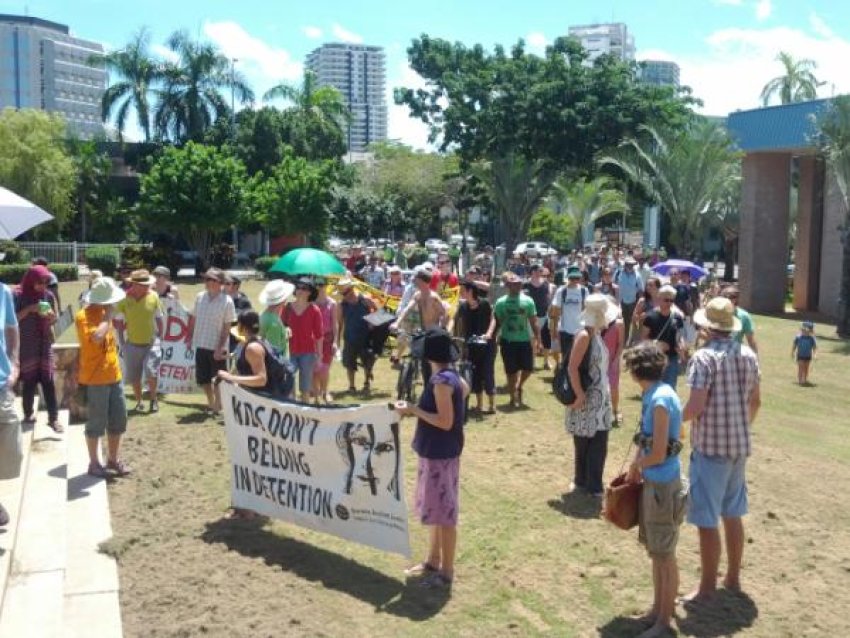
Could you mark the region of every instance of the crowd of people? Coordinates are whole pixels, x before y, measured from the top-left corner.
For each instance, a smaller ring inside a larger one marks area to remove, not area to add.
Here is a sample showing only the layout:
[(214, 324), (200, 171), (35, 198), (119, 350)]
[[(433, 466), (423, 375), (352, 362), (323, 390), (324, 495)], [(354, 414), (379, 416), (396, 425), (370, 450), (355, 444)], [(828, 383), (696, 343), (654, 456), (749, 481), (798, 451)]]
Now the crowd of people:
[[(413, 447), (420, 458), (415, 505), (422, 523), (431, 527), (430, 555), (408, 572), (423, 575), (428, 586), (449, 587), (453, 578), (459, 504), (459, 460), (463, 449), (466, 394), (476, 397), (472, 410), (485, 414), (495, 411), (495, 359), (501, 355), (510, 410), (525, 406), (524, 389), (541, 359), (543, 369), (561, 368), (575, 392), (575, 401), (564, 410), (565, 431), (572, 437), (575, 459), (571, 490), (602, 499), (609, 430), (621, 425), (619, 382), (623, 368), (641, 388), (643, 405), (630, 477), (643, 480), (639, 536), (652, 558), (656, 597), (645, 619), (650, 626), (646, 636), (659, 635), (669, 626), (679, 582), (674, 550), (683, 517), (698, 528), (703, 573), (695, 597), (708, 597), (714, 592), (721, 545), (718, 525), (723, 521), (728, 565), (723, 586), (738, 589), (747, 498), (745, 467), (750, 451), (750, 426), (759, 408), (759, 371), (753, 319), (738, 305), (739, 289), (730, 285), (719, 290), (711, 274), (698, 283), (687, 269), (671, 270), (662, 278), (653, 269), (661, 256), (604, 247), (531, 261), (520, 254), (504, 261), (506, 269), (495, 279), (492, 250), (478, 255), (461, 276), (453, 259), (444, 253), (408, 272), (403, 249), (379, 256), (355, 252), (345, 261), (350, 273), (331, 284), (315, 275), (267, 282), (254, 309), (238, 278), (213, 267), (203, 275), (204, 288), (193, 301), (185, 340), (195, 355), (195, 374), (212, 414), (222, 410), (217, 382), (225, 380), (289, 400), (330, 404), (329, 377), (335, 360), (346, 370), (349, 393), (370, 393), (376, 361), (384, 354), (387, 329), (397, 335), (389, 363), (397, 367), (415, 332), (425, 334), (421, 351), (423, 388), (418, 404), (398, 403), (398, 415), (417, 418)], [(79, 380), (87, 395), (88, 419), (85, 432), (90, 456), (89, 474), (125, 476), (131, 471), (118, 454), (127, 419), (123, 383), (131, 385), (135, 412), (145, 412), (142, 381), (147, 378), (148, 412), (158, 411), (157, 377), (165, 300), (180, 300), (167, 267), (123, 271), (118, 282), (94, 272), (75, 319), (80, 346)], [(53, 378), (52, 331), (60, 307), (48, 268), (35, 263), (15, 290), (0, 286), (0, 319), (5, 327), (0, 352), (0, 479), (13, 475), (21, 445), (10, 390), (20, 378), (25, 420), (33, 419), (33, 397), (39, 385), (45, 398), (49, 426), (61, 433)], [(795, 339), (792, 354), (799, 362), (799, 381), (804, 383), (817, 346), (808, 323)], [(693, 422), (689, 493), (680, 477), (681, 429), (684, 421)], [(397, 300), (398, 311), (386, 322), (374, 322), (379, 303), (367, 293), (372, 288)], [(678, 377), (684, 374), (690, 394), (683, 408), (676, 392)], [(467, 382), (454, 365), (460, 355), (470, 361), (471, 377)], [(281, 391), (280, 371), (292, 376), (290, 386)], [(105, 463), (100, 459), (100, 438), (108, 439)], [(358, 390), (355, 375), (362, 368), (364, 385)], [(458, 289), (456, 306), (446, 300)]]

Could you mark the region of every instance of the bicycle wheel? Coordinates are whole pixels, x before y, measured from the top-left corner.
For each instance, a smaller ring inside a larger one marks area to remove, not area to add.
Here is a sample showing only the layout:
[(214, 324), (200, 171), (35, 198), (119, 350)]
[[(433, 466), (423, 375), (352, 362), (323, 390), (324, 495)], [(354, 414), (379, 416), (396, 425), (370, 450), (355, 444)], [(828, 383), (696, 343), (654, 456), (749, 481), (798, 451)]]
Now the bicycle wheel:
[(406, 383), (409, 372), (408, 371), (411, 364), (409, 358), (402, 363), (402, 364), (399, 370), (396, 387), (397, 395), (397, 400), (405, 400), (409, 393)]
[(408, 362), (409, 366), (408, 372), (406, 376), (407, 401), (411, 403), (415, 402), (417, 398), (416, 385), (420, 372), (419, 373), (420, 361), (413, 359)]

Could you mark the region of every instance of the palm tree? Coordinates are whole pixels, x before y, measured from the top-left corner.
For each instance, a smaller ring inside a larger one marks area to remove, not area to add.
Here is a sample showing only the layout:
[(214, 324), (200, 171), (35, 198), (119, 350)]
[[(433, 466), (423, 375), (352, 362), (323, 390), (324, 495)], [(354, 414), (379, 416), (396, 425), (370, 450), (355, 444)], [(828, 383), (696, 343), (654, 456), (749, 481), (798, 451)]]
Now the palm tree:
[(686, 132), (678, 134), (664, 134), (644, 125), (640, 130), (647, 135), (647, 140), (628, 138), (613, 152), (598, 159), (600, 165), (617, 167), (632, 182), (640, 186), (655, 203), (659, 204), (670, 220), (672, 240), (682, 252), (692, 253), (707, 225), (713, 222), (731, 180), (739, 179), (740, 163), (725, 132), (716, 125), (704, 120), (697, 120)]
[(820, 136), (819, 144), (826, 161), (827, 168), (834, 179), (839, 191), (845, 212), (844, 221), (839, 228), (843, 249), (842, 272), (839, 297), (837, 331), (838, 335), (844, 338), (850, 337), (850, 96), (845, 95), (833, 99), (827, 109), (818, 117), (817, 125)]
[(775, 95), (779, 95), (781, 105), (816, 99), (818, 87), (825, 83), (817, 80), (813, 72), (818, 65), (811, 59), (802, 59), (796, 60), (788, 53), (783, 51), (775, 58), (784, 66), (784, 74), (770, 80), (763, 88), (760, 97), (765, 107)]
[(576, 235), (576, 245), (579, 246), (592, 241), (594, 223), (603, 217), (626, 212), (629, 208), (625, 194), (620, 189), (612, 188), (613, 182), (609, 177), (601, 176), (589, 182), (583, 178), (574, 181), (558, 180), (553, 186), (552, 192), (547, 198), (547, 205), (557, 212), (571, 217), (575, 221)]
[(472, 167), (472, 173), (479, 180), (499, 219), (505, 238), (505, 243), (510, 253), (518, 241), (526, 236), (532, 216), (538, 209), (558, 176), (558, 171), (541, 160), (531, 160), (521, 155), (512, 152), (498, 158), (478, 163)]
[(150, 33), (144, 28), (135, 34), (131, 42), (122, 49), (102, 55), (93, 56), (88, 60), (91, 65), (104, 67), (119, 79), (104, 92), (102, 99), (102, 118), (105, 123), (115, 114), (119, 140), (122, 140), (128, 114), (131, 108), (135, 109), (136, 116), (144, 134), (146, 143), (151, 140), (151, 124), (149, 96), (154, 84), (161, 78), (161, 65), (152, 58), (148, 51), (150, 40)]
[(230, 61), (212, 44), (192, 41), (186, 32), (178, 31), (171, 35), (166, 44), (178, 57), (177, 63), (166, 62), (163, 66), (163, 87), (159, 92), (159, 101), (154, 118), (157, 136), (180, 142), (189, 140), (201, 141), (205, 132), (218, 118), (228, 116), (231, 111), (227, 100), (222, 94), (222, 89), (231, 89), (233, 96), (243, 102), (252, 102), (255, 96), (243, 76), (232, 68)]
[(291, 102), (296, 110), (305, 114), (334, 123), (342, 131), (342, 123), (347, 123), (350, 119), (350, 114), (342, 95), (335, 87), (318, 85), (316, 75), (313, 71), (307, 70), (304, 75), (303, 81), (300, 87), (284, 84), (277, 84), (263, 94), (263, 102), (269, 102), (276, 99), (281, 99)]

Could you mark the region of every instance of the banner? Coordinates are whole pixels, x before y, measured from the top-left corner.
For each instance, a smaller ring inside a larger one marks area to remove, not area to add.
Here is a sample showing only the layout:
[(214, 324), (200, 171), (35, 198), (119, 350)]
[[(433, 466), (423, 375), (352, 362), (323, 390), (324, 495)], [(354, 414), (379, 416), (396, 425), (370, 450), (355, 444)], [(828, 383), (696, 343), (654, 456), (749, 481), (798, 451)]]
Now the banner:
[(410, 553), (398, 417), (385, 403), (344, 408), (323, 408), (279, 402), (250, 392), (236, 385), (224, 382), (220, 387), (231, 468), (232, 504), (280, 520), (409, 557)]

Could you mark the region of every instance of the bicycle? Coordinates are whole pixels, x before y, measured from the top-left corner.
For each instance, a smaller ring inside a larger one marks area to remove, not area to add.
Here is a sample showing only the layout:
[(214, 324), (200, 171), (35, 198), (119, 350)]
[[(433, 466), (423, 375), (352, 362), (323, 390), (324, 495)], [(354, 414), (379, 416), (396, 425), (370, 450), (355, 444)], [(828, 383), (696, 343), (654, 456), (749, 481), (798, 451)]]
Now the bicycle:
[(421, 370), (424, 364), (423, 355), (424, 340), (425, 332), (419, 329), (409, 333), (399, 329), (398, 337), (408, 336), (410, 340), (409, 354), (405, 356), (399, 371), (396, 387), (397, 399), (413, 403), (417, 398), (416, 385), (420, 382)]

